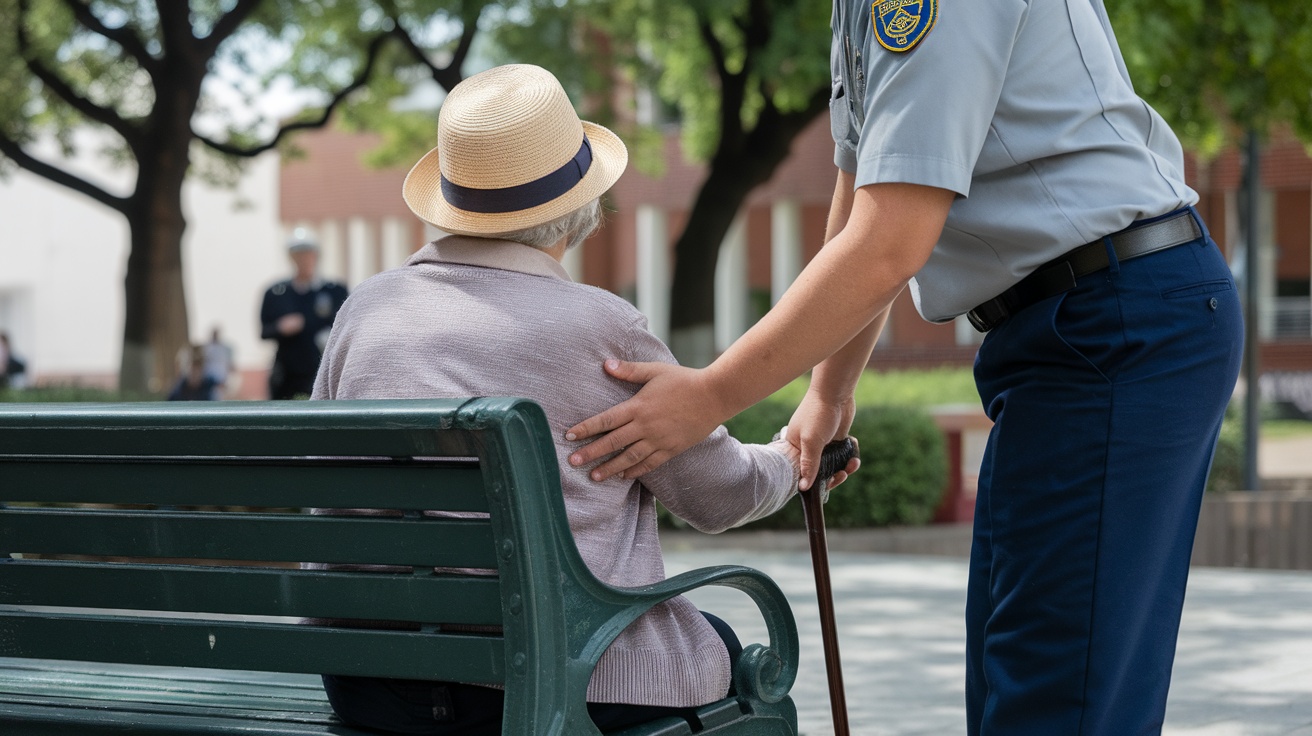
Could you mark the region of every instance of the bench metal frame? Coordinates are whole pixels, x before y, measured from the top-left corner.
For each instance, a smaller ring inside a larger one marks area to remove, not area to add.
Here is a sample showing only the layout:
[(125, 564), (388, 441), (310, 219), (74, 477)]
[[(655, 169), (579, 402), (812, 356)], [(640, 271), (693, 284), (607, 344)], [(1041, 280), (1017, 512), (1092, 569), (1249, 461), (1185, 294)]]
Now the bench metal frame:
[[(328, 673), (505, 684), (505, 734), (597, 734), (584, 706), (586, 688), (598, 658), (625, 627), (655, 604), (707, 584), (733, 587), (753, 598), (764, 617), (771, 644), (747, 646), (733, 674), (738, 696), (702, 708), (696, 723), (666, 718), (625, 733), (795, 734), (796, 712), (787, 694), (797, 673), (798, 640), (795, 622), (779, 587), (761, 572), (741, 566), (712, 566), (639, 588), (615, 588), (596, 581), (580, 558), (567, 524), (551, 432), (540, 406), (521, 398), (453, 400), (171, 404), (0, 404), (0, 658), (0, 699), (0, 732), (11, 734), (121, 732), (126, 726), (143, 733), (354, 733), (329, 717), (283, 717), (274, 709), (252, 713), (217, 702), (150, 707), (88, 685), (72, 695), (58, 685), (75, 679), (71, 665), (41, 668), (26, 659), (98, 662), (121, 674), (141, 665), (287, 673)], [(302, 618), (414, 622), (413, 630), (306, 625)], [(401, 574), (296, 569), (299, 562), (405, 566)], [(289, 512), (314, 507), (391, 509), (394, 516), (331, 516)], [(468, 626), (503, 626), (503, 635), (468, 633)], [(458, 573), (467, 568), (494, 568), (496, 575)]]

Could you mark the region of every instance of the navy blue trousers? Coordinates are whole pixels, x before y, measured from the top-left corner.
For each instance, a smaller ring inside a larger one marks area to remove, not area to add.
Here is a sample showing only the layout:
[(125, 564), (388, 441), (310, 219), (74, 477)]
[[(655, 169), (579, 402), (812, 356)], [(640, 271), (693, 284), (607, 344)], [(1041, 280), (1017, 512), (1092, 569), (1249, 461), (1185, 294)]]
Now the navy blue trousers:
[(1207, 235), (1198, 241), (1120, 263), (1111, 252), (1111, 268), (1080, 278), (1075, 289), (1027, 307), (987, 334), (978, 354), (974, 374), (986, 411), (994, 422), (980, 473), (966, 615), (968, 733), (974, 736), (1141, 736), (1161, 731), (1199, 506), (1222, 417), (1236, 380), (1241, 356), (1243, 324), (1239, 300), (1228, 266)]
[[(460, 683), (323, 675), (326, 695), (336, 714), (349, 725), (380, 734), (404, 734), (430, 736), (496, 736), (502, 733), (504, 692), (498, 689)], [(587, 706), (590, 717), (603, 733), (624, 729), (640, 723), (670, 716), (692, 719), (696, 708), (685, 708), (589, 702)], [(743, 647), (730, 625), (713, 615), (701, 612), (724, 642), (732, 663), (736, 663)], [(735, 694), (732, 682), (727, 695)]]

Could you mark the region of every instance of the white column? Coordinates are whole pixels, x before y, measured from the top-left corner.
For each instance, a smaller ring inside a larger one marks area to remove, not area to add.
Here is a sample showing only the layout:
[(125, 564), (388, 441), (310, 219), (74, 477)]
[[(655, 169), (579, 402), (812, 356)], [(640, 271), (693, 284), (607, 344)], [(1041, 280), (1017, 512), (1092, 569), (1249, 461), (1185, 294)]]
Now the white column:
[(640, 205), (636, 211), (637, 244), (636, 285), (638, 309), (648, 317), (650, 331), (660, 339), (668, 341), (669, 336), (670, 278), (670, 259), (666, 213), (659, 208), (649, 205)]
[(412, 245), (409, 241), (409, 231), (408, 224), (404, 219), (397, 217), (386, 217), (381, 224), (382, 270), (397, 268), (403, 265), (412, 252)]
[(341, 226), (339, 222), (332, 220), (326, 220), (319, 223), (318, 234), (321, 254), (319, 264), (319, 273), (322, 278), (335, 281), (346, 282), (348, 278), (348, 267), (346, 255), (346, 245)]
[(367, 278), (375, 274), (378, 270), (373, 229), (365, 218), (353, 217), (348, 220), (347, 230), (348, 234), (348, 268), (349, 288), (353, 288)]
[(799, 204), (792, 200), (779, 200), (773, 204), (771, 212), (771, 305), (777, 303), (787, 289), (801, 272), (803, 259), (802, 240), (801, 209)]
[(715, 276), (715, 342), (717, 351), (722, 352), (748, 329), (750, 304), (748, 285), (748, 252), (744, 219), (739, 215), (728, 231), (720, 247)]

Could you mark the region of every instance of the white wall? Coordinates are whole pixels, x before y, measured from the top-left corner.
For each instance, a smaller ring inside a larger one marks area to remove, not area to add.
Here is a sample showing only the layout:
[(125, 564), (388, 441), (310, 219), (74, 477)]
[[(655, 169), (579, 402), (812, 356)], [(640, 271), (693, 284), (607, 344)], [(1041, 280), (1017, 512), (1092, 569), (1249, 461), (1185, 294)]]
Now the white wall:
[(184, 189), (184, 207), (188, 223), (184, 244), (184, 265), (190, 330), (193, 341), (206, 342), (213, 327), (219, 325), (225, 340), (234, 348), (237, 365), (243, 369), (267, 369), (272, 362), (273, 342), (259, 340), (259, 309), (264, 290), (274, 281), (290, 277), (291, 269), (279, 220), (279, 181), (280, 163), (276, 154), (266, 154), (251, 162), (236, 190), (219, 190), (193, 180)]
[[(15, 352), (28, 360), (29, 376), (103, 376), (116, 374), (120, 360), (123, 314), (123, 285), (128, 247), (128, 230), (122, 216), (92, 200), (21, 170), (0, 181), (0, 328), (11, 332)], [(191, 339), (202, 342), (216, 324), (235, 350), (239, 368), (267, 368), (272, 349), (259, 341), (258, 308), (264, 287), (290, 272), (278, 225), (278, 159), (273, 153), (253, 162), (236, 190), (218, 190), (193, 181), (184, 189), (184, 207), (188, 221), (183, 254)], [(129, 191), (133, 172), (113, 169), (90, 155), (74, 161), (60, 161), (55, 150), (45, 149), (39, 155), (72, 171), (94, 177), (103, 186), (120, 195)], [(84, 150), (96, 150), (96, 140), (90, 134), (78, 136)]]

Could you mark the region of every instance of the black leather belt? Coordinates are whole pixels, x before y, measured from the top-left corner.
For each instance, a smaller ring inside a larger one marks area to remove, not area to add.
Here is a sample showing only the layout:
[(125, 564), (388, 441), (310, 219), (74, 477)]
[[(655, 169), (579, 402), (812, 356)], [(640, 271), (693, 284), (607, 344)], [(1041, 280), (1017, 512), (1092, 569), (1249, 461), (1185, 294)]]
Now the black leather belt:
[[(976, 307), (968, 313), (969, 322), (980, 332), (988, 332), (1008, 317), (1034, 303), (1074, 288), (1078, 278), (1110, 267), (1103, 239), (1079, 247), (1040, 267), (1000, 295)], [(1202, 232), (1190, 209), (1186, 208), (1156, 221), (1130, 227), (1109, 236), (1118, 261), (1125, 261), (1202, 238)]]

